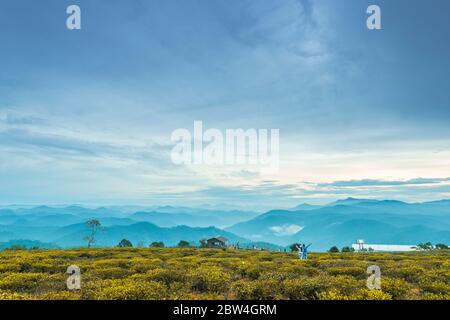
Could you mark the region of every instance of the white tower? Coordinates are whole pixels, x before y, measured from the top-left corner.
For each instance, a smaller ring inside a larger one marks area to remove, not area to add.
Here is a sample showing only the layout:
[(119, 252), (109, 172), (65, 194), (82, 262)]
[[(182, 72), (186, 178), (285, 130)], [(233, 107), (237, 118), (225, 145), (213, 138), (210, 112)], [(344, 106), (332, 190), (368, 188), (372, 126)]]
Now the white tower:
[(364, 243), (365, 243), (363, 239), (359, 239), (358, 241), (357, 239), (357, 243), (360, 251), (362, 251), (364, 248)]

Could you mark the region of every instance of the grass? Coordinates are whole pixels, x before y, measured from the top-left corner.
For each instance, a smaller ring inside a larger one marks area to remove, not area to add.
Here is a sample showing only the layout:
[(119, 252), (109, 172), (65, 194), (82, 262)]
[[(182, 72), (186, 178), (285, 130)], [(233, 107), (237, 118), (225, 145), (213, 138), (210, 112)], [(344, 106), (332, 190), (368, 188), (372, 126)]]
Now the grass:
[[(232, 250), (163, 248), (159, 249), (138, 248), (110, 249), (43, 250), (0, 251), (0, 299), (109, 299), (193, 299), (324, 299), (328, 300), (341, 299), (373, 299), (377, 300), (392, 299), (450, 299), (450, 251), (440, 251), (403, 253), (311, 253), (309, 261), (300, 261), (295, 254), (246, 250)], [(382, 274), (381, 282), (382, 290), (370, 290), (366, 288), (367, 267), (374, 264), (380, 266)], [(82, 271), (81, 290), (69, 291), (66, 286), (67, 268), (71, 265), (78, 265)]]

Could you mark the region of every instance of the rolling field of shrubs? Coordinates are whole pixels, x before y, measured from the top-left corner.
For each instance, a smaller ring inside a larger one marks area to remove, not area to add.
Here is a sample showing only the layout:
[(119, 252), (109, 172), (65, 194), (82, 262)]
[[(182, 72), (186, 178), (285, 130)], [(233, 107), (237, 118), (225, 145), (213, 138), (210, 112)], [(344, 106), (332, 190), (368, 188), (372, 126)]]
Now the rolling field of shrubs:
[[(338, 299), (450, 299), (450, 252), (446, 250), (427, 252), (399, 253), (311, 253), (308, 261), (300, 261), (294, 253), (256, 251), (250, 250), (179, 248), (148, 249), (144, 248), (117, 248), (113, 249), (44, 250), (14, 250), (0, 252), (0, 299), (84, 299), (91, 300), (104, 299), (111, 300), (122, 299), (292, 299), (296, 300), (311, 299), (333, 300)], [(367, 268), (371, 265), (378, 265), (381, 269), (381, 290), (370, 290), (366, 288)], [(75, 265), (81, 269), (81, 289), (73, 291), (67, 289), (67, 267)]]

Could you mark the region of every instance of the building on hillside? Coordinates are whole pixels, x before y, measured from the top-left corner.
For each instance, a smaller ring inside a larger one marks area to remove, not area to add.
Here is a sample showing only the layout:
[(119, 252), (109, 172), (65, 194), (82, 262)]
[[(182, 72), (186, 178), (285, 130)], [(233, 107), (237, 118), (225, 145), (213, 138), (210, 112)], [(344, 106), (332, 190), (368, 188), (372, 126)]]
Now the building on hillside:
[(228, 244), (228, 239), (222, 236), (218, 236), (208, 239), (207, 240), (207, 247), (214, 248), (226, 248)]
[(366, 244), (363, 240), (359, 240), (358, 239), (356, 244), (352, 244), (352, 248), (356, 251), (366, 251), (387, 252), (402, 252), (413, 251), (417, 250), (417, 246), (413, 245), (394, 245), (372, 244)]

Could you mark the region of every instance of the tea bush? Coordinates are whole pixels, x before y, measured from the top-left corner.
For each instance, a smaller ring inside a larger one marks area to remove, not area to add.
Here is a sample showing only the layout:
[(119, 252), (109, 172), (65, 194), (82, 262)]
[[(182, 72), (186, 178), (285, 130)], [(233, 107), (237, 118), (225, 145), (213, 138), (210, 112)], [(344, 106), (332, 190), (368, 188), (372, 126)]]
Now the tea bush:
[[(6, 300), (107, 299), (129, 300), (134, 299), (252, 299), (256, 300), (277, 299), (349, 300), (358, 299), (368, 300), (401, 299), (450, 299), (450, 252), (446, 250), (427, 252), (393, 253), (359, 253), (355, 252), (335, 253), (312, 253), (307, 261), (299, 260), (294, 253), (257, 251), (251, 250), (227, 250), (188, 248), (114, 248), (110, 249), (48, 250), (21, 250), (0, 252), (0, 299)], [(371, 265), (379, 265), (382, 273), (381, 290), (370, 290), (366, 288), (367, 268)], [(81, 290), (69, 291), (66, 286), (67, 268), (72, 264), (81, 268)]]

